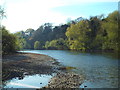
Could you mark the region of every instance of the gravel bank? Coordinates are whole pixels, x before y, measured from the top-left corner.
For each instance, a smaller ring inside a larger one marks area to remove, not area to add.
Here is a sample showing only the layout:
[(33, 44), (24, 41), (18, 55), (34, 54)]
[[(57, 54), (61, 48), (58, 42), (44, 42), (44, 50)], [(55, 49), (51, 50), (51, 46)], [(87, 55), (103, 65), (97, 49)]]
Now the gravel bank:
[(60, 73), (58, 74), (51, 79), (49, 83), (45, 88), (79, 88), (79, 87), (83, 81), (83, 77), (77, 74), (73, 73)]
[(4, 81), (9, 80), (13, 78), (18, 77), (21, 79), (24, 78), (25, 75), (43, 74), (49, 74), (56, 73), (56, 75), (52, 78), (51, 79), (48, 85), (42, 88), (79, 88), (79, 85), (82, 84), (83, 80), (83, 76), (81, 75), (80, 75), (73, 73), (67, 72), (67, 69), (73, 69), (72, 67), (68, 67), (62, 66), (53, 58), (49, 56), (40, 54), (21, 53), (19, 53), (12, 55), (8, 55), (4, 57), (3, 58), (3, 63), (2, 61), (3, 66), (2, 71), (2, 81)]

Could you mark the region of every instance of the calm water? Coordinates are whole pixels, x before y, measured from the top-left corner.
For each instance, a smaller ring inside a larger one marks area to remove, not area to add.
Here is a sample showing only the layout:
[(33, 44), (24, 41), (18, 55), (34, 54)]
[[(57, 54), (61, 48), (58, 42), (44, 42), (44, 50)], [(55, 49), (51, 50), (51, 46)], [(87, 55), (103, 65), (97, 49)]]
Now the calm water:
[(13, 79), (6, 82), (6, 86), (3, 87), (5, 88), (40, 88), (46, 86), (51, 78), (53, 78), (51, 77), (55, 75), (53, 74), (54, 75), (50, 75), (40, 74), (42, 75), (37, 74), (35, 75), (31, 75), (33, 76), (28, 75), (26, 76), (22, 79), (17, 78), (13, 78)]
[[(79, 87), (82, 87), (87, 86), (87, 88), (117, 88), (118, 86), (118, 61), (119, 61), (115, 56), (114, 58), (115, 54), (109, 53), (83, 53), (74, 51), (58, 50), (27, 50), (25, 51), (21, 51), (24, 52), (35, 53), (39, 54), (43, 54), (48, 55), (56, 59), (60, 62), (61, 62), (62, 65), (75, 67), (77, 68), (71, 71), (74, 72), (78, 74), (81, 74), (85, 76), (85, 80), (83, 84)], [(37, 76), (33, 78), (39, 78)], [(36, 79), (38, 80), (40, 79)], [(38, 85), (37, 86), (38, 88)]]

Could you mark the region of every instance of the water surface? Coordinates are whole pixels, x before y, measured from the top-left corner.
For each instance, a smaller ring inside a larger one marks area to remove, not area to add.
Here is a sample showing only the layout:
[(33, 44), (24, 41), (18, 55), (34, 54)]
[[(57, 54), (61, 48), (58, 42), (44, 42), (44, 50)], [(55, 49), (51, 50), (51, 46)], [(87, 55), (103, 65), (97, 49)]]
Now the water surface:
[(38, 74), (34, 75), (31, 75), (33, 76), (29, 75), (25, 76), (23, 79), (15, 78), (13, 78), (13, 79), (6, 82), (5, 81), (6, 85), (4, 88), (41, 88), (47, 85), (49, 81), (52, 77), (54, 75), (50, 75), (42, 74), (40, 75)]
[(78, 69), (71, 70), (74, 72), (78, 74), (81, 74), (85, 76), (85, 80), (83, 84), (80, 87), (88, 86), (86, 87), (91, 88), (118, 88), (118, 61), (119, 61), (117, 57), (113, 57), (116, 56), (115, 53), (83, 53), (74, 51), (58, 50), (27, 50), (25, 51), (20, 51), (23, 52), (27, 52), (32, 53), (43, 54), (48, 55), (56, 59), (60, 62), (61, 62), (62, 65), (75, 67)]

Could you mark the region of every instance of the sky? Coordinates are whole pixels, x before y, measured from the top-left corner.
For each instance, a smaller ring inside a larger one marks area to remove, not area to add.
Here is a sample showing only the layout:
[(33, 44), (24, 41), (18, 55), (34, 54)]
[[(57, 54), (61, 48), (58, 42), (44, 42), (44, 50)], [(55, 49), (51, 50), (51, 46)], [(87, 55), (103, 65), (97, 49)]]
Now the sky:
[(7, 18), (4, 18), (2, 21), (2, 25), (6, 26), (7, 30), (8, 30), (12, 33), (23, 30), (25, 31), (26, 30), (29, 28), (32, 28), (36, 30), (41, 25), (48, 22), (54, 24), (52, 25), (57, 25), (66, 23), (68, 19), (74, 20), (75, 19), (79, 17), (88, 18), (91, 16), (94, 16), (103, 14), (106, 16), (110, 13), (116, 10), (118, 10), (118, 1), (120, 0), (83, 0), (85, 1), (79, 0), (0, 0), (0, 5), (5, 8), (5, 10)]

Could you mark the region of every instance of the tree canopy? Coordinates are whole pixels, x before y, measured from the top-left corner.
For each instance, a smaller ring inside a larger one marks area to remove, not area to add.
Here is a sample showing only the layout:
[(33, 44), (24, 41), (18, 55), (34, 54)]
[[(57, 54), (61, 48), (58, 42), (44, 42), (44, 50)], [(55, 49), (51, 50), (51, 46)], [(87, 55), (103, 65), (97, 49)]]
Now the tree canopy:
[(70, 49), (75, 50), (118, 50), (118, 45), (120, 45), (119, 41), (117, 40), (120, 40), (118, 36), (119, 29), (118, 28), (118, 11), (114, 11), (114, 12), (109, 14), (108, 17), (104, 18), (98, 17), (99, 16), (92, 17), (88, 20), (82, 20), (79, 22), (75, 24), (71, 24), (71, 25), (67, 30), (66, 35), (68, 39), (69, 43)]
[(40, 42), (38, 41), (37, 40), (34, 44), (34, 49), (40, 49)]
[(111, 13), (106, 17), (105, 17), (102, 15), (97, 16), (93, 16), (88, 19), (83, 19), (85, 18), (80, 17), (74, 20), (68, 20), (70, 21), (66, 23), (68, 24), (57, 25), (59, 26), (54, 26), (50, 23), (46, 23), (42, 25), (36, 30), (30, 28), (25, 31), (21, 31), (14, 34), (17, 38), (17, 41), (20, 47), (18, 48), (25, 49), (60, 49), (80, 50), (84, 51), (91, 50), (115, 50), (115, 51), (119, 50), (120, 40), (120, 39), (118, 36), (118, 32), (120, 32), (120, 31), (118, 28), (118, 13), (119, 15), (118, 11), (115, 11)]
[(8, 30), (6, 30), (3, 26), (2, 31), (2, 53), (3, 55), (6, 54), (17, 52), (15, 51), (19, 49), (18, 46), (17, 40), (15, 36), (15, 35), (9, 33)]

